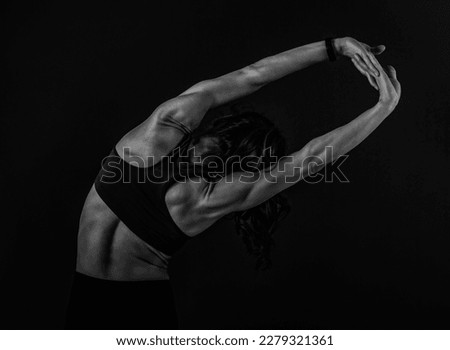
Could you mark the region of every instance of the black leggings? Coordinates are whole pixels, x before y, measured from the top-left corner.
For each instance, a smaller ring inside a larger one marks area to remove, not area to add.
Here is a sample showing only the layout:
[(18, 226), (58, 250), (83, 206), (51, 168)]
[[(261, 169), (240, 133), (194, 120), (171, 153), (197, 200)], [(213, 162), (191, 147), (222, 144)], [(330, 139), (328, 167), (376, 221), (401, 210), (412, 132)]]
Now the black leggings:
[(75, 273), (66, 319), (66, 329), (122, 329), (126, 330), (131, 329), (143, 330), (148, 329), (178, 329), (177, 317), (173, 297), (172, 289), (169, 281), (136, 281), (128, 282), (104, 280), (91, 277), (79, 273)]

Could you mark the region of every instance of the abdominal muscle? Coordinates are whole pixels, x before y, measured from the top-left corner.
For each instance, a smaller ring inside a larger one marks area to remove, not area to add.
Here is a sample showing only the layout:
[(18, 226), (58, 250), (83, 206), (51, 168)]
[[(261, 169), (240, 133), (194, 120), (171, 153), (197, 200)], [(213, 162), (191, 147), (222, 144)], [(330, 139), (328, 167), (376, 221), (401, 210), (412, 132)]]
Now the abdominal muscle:
[(76, 271), (92, 277), (110, 280), (127, 281), (164, 280), (169, 280), (167, 268), (170, 257), (152, 247), (133, 233), (108, 207), (98, 195), (93, 185), (84, 204), (80, 220), (78, 236), (77, 261)]

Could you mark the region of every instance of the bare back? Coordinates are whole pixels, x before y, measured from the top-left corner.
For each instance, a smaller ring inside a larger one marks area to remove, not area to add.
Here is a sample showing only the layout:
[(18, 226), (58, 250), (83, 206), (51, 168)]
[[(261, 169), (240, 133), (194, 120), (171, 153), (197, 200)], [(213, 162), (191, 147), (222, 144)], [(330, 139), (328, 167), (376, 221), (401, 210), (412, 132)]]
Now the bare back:
[[(97, 278), (128, 281), (133, 280), (161, 280), (170, 279), (167, 270), (170, 257), (156, 249), (133, 233), (114, 213), (106, 204), (98, 194), (93, 185), (84, 203), (80, 220), (78, 236), (77, 269), (78, 272)], [(127, 163), (136, 159), (143, 160), (152, 159), (156, 163), (173, 148), (177, 145), (182, 136), (177, 130), (163, 123), (158, 123), (157, 110), (153, 116), (124, 136), (115, 147), (118, 153)], [(199, 182), (176, 183), (167, 190), (165, 201), (168, 210), (173, 220), (183, 233), (189, 236), (195, 236), (212, 224), (218, 219), (203, 217), (196, 209), (195, 203), (207, 185), (204, 181)], [(148, 166), (153, 165), (146, 163), (142, 166)]]

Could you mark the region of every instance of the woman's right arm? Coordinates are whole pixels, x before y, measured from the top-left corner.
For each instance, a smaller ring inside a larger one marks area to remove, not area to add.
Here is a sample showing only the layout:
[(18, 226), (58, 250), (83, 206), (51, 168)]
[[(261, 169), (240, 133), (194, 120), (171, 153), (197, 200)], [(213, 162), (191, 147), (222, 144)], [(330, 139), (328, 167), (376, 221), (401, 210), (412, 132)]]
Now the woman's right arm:
[(219, 217), (234, 211), (242, 211), (256, 206), (308, 176), (312, 175), (323, 167), (327, 163), (348, 152), (354, 148), (370, 135), (395, 108), (400, 98), (401, 88), (396, 76), (394, 68), (389, 66), (387, 74), (377, 61), (377, 67), (381, 73), (376, 79), (380, 95), (379, 100), (375, 106), (369, 109), (350, 122), (326, 134), (316, 138), (307, 143), (302, 149), (279, 161), (269, 173), (262, 173), (252, 176), (247, 175), (243, 176), (236, 176), (236, 174), (230, 174), (230, 178), (223, 179), (216, 184), (211, 191), (205, 193), (199, 204), (205, 212), (213, 214)]
[[(377, 62), (378, 69), (383, 73), (376, 81), (379, 89), (379, 100), (377, 104), (347, 124), (336, 129), (326, 134), (312, 140), (302, 149), (294, 155), (294, 159), (304, 159), (305, 153), (314, 160), (328, 160), (335, 159), (342, 155), (346, 154), (358, 145), (374, 131), (388, 115), (390, 115), (397, 105), (399, 101), (401, 93), (401, 86), (397, 78), (395, 69), (391, 66), (387, 66), (387, 74), (383, 69)], [(325, 165), (326, 164), (322, 164), (319, 169)]]

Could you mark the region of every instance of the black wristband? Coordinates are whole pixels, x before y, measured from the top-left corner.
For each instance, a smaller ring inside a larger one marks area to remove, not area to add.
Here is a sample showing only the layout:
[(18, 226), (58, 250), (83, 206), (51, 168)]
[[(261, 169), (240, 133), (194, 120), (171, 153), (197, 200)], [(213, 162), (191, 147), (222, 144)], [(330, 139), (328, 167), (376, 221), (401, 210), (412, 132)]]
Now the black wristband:
[(333, 43), (334, 39), (332, 38), (326, 38), (325, 40), (326, 48), (329, 60), (332, 61), (336, 61), (337, 57), (335, 51)]

